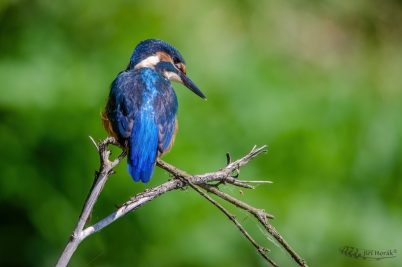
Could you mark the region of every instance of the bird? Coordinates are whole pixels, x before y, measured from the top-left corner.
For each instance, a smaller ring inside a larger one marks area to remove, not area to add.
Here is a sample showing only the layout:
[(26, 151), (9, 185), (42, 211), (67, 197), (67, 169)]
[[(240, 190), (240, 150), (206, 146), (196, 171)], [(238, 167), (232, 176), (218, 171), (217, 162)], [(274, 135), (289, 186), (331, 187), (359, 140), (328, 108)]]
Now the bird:
[(135, 48), (126, 69), (118, 74), (110, 86), (110, 92), (104, 110), (101, 114), (103, 126), (108, 134), (116, 139), (120, 147), (127, 150), (127, 158), (128, 172), (134, 181), (148, 183), (153, 174), (157, 158), (169, 152), (173, 145), (178, 128), (177, 112), (178, 108), (178, 102), (176, 94), (171, 82), (181, 83), (201, 98), (206, 100), (205, 96), (186, 74), (186, 62), (177, 49), (165, 41), (157, 39), (147, 39), (139, 43)]

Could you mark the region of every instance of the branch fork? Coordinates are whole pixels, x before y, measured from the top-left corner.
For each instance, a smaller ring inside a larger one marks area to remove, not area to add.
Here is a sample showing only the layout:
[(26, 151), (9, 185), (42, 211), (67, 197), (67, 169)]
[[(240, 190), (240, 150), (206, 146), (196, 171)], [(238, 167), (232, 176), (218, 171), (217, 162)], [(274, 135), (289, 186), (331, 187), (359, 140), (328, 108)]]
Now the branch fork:
[[(256, 189), (252, 184), (262, 184), (273, 183), (269, 181), (255, 181), (239, 180), (240, 168), (262, 153), (267, 153), (266, 146), (258, 148), (255, 145), (252, 150), (245, 156), (233, 162), (229, 153), (226, 154), (227, 162), (227, 166), (216, 172), (207, 173), (198, 175), (191, 175), (157, 158), (157, 165), (171, 174), (174, 178), (154, 188), (147, 189), (131, 198), (120, 206), (112, 214), (92, 225), (84, 229), (85, 224), (89, 222), (93, 208), (109, 176), (114, 174), (113, 168), (126, 156), (126, 149), (114, 160), (110, 162), (109, 157), (111, 153), (108, 149), (108, 145), (114, 145), (122, 148), (112, 136), (96, 143), (90, 136), (91, 140), (98, 152), (100, 157), (100, 170), (95, 172), (94, 181), (86, 200), (77, 224), (60, 258), (55, 267), (63, 267), (67, 265), (74, 252), (80, 243), (87, 237), (100, 230), (121, 217), (139, 208), (148, 202), (163, 194), (175, 189), (183, 189), (189, 186), (214, 205), (226, 215), (257, 250), (266, 261), (273, 266), (279, 266), (266, 255), (270, 250), (258, 244), (249, 234), (236, 219), (236, 216), (230, 213), (221, 205), (207, 194), (210, 193), (246, 211), (255, 217), (266, 230), (272, 236), (285, 248), (298, 265), (307, 267), (306, 261), (299, 257), (278, 232), (269, 224), (268, 219), (274, 219), (273, 215), (267, 213), (262, 209), (258, 209), (247, 204), (219, 190), (219, 185), (228, 183), (240, 187), (248, 189)], [(210, 183), (215, 181), (215, 185)]]

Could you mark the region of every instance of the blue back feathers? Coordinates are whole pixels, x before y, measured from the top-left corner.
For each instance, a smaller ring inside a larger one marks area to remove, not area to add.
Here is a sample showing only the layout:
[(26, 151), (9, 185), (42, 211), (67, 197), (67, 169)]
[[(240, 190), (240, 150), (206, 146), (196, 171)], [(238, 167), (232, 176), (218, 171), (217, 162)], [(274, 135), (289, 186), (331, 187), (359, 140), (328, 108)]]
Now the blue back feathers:
[(164, 152), (169, 146), (173, 136), (176, 122), (176, 117), (178, 106), (177, 97), (169, 81), (163, 76), (154, 70), (147, 68), (141, 69), (122, 71), (113, 82), (111, 88), (107, 113), (114, 131), (118, 135), (118, 140), (123, 146), (128, 145), (129, 149), (128, 156), (128, 170), (134, 181), (141, 181), (145, 183), (149, 181), (153, 173), (157, 156)]

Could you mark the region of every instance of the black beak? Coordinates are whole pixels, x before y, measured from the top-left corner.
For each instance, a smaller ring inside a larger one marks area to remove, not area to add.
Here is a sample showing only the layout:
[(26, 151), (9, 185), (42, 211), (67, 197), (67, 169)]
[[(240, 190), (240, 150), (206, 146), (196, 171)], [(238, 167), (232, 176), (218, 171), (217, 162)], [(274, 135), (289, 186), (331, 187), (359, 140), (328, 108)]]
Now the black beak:
[(207, 100), (207, 99), (203, 93), (198, 88), (188, 77), (187, 75), (180, 71), (178, 71), (178, 75), (180, 78), (183, 84), (193, 92), (203, 99)]

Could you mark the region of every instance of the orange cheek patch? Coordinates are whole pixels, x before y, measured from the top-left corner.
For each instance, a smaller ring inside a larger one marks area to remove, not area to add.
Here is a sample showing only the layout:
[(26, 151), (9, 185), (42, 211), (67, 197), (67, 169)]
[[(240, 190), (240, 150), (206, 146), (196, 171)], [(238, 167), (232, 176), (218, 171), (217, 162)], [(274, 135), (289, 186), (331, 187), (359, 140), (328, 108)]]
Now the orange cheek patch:
[(186, 66), (184, 64), (180, 63), (180, 68), (183, 73), (186, 74)]
[(172, 58), (166, 54), (161, 52), (158, 52), (156, 53), (157, 55), (160, 59), (160, 61), (167, 61), (172, 63), (173, 64), (174, 64)]

